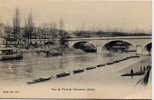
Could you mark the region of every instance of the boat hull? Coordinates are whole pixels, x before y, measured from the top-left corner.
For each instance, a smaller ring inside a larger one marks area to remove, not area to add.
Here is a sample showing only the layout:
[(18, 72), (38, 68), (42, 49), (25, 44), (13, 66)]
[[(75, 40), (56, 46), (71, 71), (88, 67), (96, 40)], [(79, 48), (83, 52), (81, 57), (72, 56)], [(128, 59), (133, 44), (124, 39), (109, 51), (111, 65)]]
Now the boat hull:
[(0, 61), (6, 61), (15, 60), (19, 60), (23, 59), (23, 55), (13, 55), (11, 56), (2, 56), (0, 57)]

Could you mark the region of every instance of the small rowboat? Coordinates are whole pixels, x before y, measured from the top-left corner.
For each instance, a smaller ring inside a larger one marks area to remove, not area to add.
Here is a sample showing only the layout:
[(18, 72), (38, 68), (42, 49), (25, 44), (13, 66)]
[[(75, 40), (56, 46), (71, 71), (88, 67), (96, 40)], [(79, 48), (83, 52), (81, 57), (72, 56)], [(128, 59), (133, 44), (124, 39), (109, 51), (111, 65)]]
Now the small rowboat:
[(123, 74), (120, 76), (137, 76), (144, 75), (146, 73), (144, 72), (137, 72), (133, 73), (129, 73)]
[(56, 75), (57, 78), (60, 78), (65, 77), (70, 75), (70, 73), (64, 72), (63, 73), (57, 74)]
[(86, 70), (91, 70), (97, 68), (95, 67), (87, 67)]
[(47, 77), (49, 78), (44, 78), (34, 79), (33, 81), (29, 82), (26, 83), (28, 84), (34, 84), (35, 83), (47, 81), (51, 79), (51, 77)]
[(102, 67), (106, 65), (107, 64), (101, 64), (97, 65), (97, 67)]
[(73, 73), (75, 74), (79, 73), (84, 72), (84, 69), (76, 69), (78, 70), (74, 70)]

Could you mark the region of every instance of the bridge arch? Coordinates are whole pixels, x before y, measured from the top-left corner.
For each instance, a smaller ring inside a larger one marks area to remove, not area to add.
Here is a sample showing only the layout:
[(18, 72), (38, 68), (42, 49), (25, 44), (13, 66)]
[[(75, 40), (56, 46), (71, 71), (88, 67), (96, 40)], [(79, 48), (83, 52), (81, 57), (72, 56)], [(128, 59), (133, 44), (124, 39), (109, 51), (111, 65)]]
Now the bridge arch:
[(144, 48), (149, 52), (151, 52), (152, 46), (152, 42), (151, 42), (147, 44), (146, 44)]
[(110, 41), (109, 41), (102, 46), (102, 50), (107, 49), (105, 50), (112, 51), (117, 51), (115, 52), (120, 51), (126, 51), (130, 50), (130, 47), (133, 47), (133, 44), (127, 41), (121, 40), (112, 40)]
[(74, 43), (72, 47), (76, 49), (80, 49), (86, 52), (97, 52), (97, 50), (96, 45), (91, 42), (87, 41), (79, 41), (75, 43)]

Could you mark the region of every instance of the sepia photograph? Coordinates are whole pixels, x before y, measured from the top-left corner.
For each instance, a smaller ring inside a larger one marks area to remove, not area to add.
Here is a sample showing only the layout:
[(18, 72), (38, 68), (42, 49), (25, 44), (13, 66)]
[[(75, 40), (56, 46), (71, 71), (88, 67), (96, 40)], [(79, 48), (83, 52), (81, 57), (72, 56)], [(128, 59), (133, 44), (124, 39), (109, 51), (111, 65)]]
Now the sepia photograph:
[(0, 98), (6, 99), (9, 98), (17, 99), (21, 98), (37, 98), (39, 99), (44, 98), (48, 99), (48, 98), (79, 99), (152, 99), (152, 0), (81, 0), (0, 0)]

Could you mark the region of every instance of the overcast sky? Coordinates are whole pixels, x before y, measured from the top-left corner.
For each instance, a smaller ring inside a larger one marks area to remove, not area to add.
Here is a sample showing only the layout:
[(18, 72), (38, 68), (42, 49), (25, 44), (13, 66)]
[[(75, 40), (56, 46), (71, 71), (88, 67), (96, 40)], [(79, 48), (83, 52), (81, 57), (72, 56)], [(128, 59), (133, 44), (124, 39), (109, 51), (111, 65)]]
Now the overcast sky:
[(20, 8), (22, 22), (24, 22), (24, 19), (31, 10), (33, 13), (34, 21), (38, 26), (38, 24), (47, 23), (57, 22), (61, 19), (63, 19), (65, 24), (65, 29), (75, 30), (80, 28), (85, 29), (96, 29), (109, 30), (113, 30), (132, 31), (139, 30), (137, 31), (142, 31), (142, 30), (147, 32), (151, 31), (151, 2), (149, 1), (131, 1), (127, 0), (119, 1), (114, 1), (94, 0), (0, 0), (0, 22), (9, 23), (11, 23), (15, 8)]

